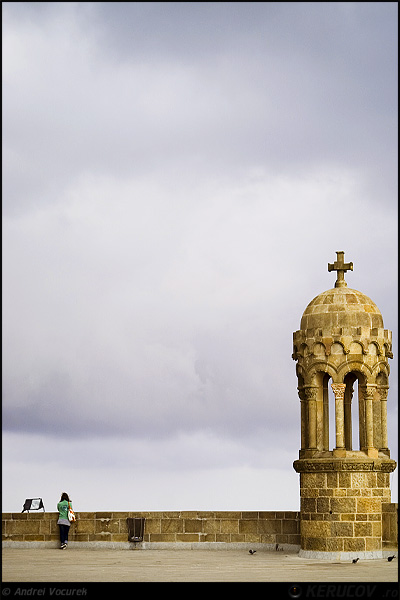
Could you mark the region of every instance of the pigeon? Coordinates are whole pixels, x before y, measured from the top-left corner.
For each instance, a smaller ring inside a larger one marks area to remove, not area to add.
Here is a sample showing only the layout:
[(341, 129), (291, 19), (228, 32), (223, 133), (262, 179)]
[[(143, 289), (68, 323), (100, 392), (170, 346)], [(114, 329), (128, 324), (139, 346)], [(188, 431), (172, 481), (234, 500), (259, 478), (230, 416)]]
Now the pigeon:
[(254, 550), (250, 549), (249, 552), (251, 555), (255, 554), (256, 552), (256, 550)]
[(357, 559), (353, 559), (352, 562), (354, 564), (358, 562), (359, 560), (359, 558), (355, 558)]
[(393, 556), (389, 556), (387, 560), (390, 562), (395, 558), (396, 558), (394, 554)]

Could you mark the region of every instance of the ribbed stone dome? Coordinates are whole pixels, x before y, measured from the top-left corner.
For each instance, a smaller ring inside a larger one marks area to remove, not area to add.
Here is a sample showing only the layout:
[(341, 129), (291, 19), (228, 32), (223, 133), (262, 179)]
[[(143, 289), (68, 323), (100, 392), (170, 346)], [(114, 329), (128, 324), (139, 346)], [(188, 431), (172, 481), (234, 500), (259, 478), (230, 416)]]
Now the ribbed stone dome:
[(320, 294), (311, 301), (306, 308), (301, 319), (300, 329), (304, 331), (308, 329), (314, 329), (318, 328), (325, 329), (335, 327), (368, 327), (371, 329), (384, 327), (382, 315), (374, 302), (364, 294), (356, 290), (345, 287), (336, 287)]

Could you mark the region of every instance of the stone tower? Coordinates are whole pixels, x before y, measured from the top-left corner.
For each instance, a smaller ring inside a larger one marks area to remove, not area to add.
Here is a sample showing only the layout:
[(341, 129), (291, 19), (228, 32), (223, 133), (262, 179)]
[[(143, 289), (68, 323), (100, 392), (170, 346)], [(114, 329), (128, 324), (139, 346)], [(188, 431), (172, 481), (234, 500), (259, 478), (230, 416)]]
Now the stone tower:
[[(307, 306), (301, 319), (300, 330), (293, 333), (293, 358), (296, 362), (296, 370), (301, 408), (301, 447), (298, 460), (294, 462), (294, 469), (300, 474), (301, 556), (313, 558), (382, 558), (382, 502), (390, 502), (390, 474), (396, 467), (395, 461), (390, 459), (387, 435), (387, 403), (389, 371), (388, 359), (392, 358), (391, 331), (384, 329), (382, 315), (373, 301), (359, 291), (348, 288), (344, 276), (346, 271), (353, 270), (353, 263), (344, 263), (344, 252), (337, 252), (337, 261), (328, 265), (328, 271), (337, 271), (335, 287), (318, 295)], [(330, 414), (332, 423), (329, 428)]]

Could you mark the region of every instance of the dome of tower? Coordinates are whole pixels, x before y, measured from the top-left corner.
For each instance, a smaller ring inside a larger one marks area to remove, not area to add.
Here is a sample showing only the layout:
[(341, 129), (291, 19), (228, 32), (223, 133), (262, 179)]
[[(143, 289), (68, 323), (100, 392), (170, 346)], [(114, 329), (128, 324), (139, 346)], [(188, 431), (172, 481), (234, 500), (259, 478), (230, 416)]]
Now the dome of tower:
[(329, 329), (339, 327), (345, 328), (352, 327), (367, 327), (371, 329), (384, 327), (382, 315), (374, 302), (366, 295), (356, 290), (345, 287), (336, 287), (322, 293), (317, 296), (309, 303), (304, 312), (301, 319), (300, 330), (305, 331), (308, 329)]

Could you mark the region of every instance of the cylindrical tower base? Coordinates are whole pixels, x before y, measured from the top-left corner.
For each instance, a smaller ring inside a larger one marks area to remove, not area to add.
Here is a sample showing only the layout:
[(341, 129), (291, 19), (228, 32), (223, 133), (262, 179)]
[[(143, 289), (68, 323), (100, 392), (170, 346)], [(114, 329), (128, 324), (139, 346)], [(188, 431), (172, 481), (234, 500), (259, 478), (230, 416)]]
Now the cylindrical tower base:
[(316, 458), (302, 459), (295, 461), (293, 466), (300, 475), (300, 510), (301, 556), (312, 558), (342, 559), (349, 558), (382, 558), (382, 503), (390, 502), (390, 473), (396, 468), (396, 462), (390, 459), (371, 459), (366, 456), (358, 458)]

